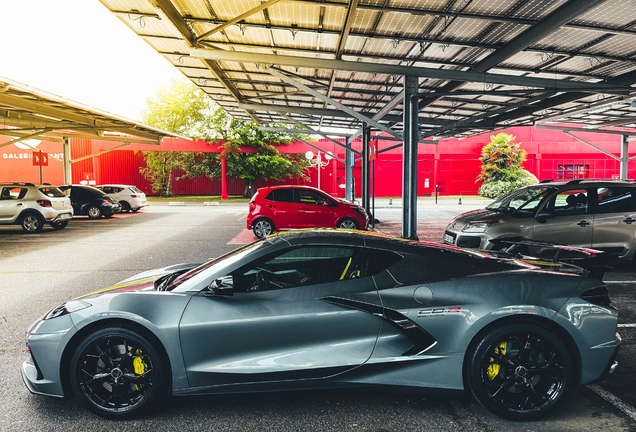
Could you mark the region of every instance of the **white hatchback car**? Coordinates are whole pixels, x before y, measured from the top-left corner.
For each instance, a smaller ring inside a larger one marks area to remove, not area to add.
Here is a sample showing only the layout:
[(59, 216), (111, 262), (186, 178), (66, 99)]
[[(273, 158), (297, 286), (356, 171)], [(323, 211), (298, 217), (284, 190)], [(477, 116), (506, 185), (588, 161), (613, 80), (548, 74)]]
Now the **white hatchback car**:
[(101, 185), (95, 187), (101, 190), (109, 196), (116, 199), (121, 204), (122, 208), (121, 213), (131, 211), (136, 212), (144, 207), (148, 205), (145, 193), (144, 193), (135, 186), (130, 185), (111, 184)]
[(49, 223), (53, 228), (59, 230), (65, 228), (73, 216), (73, 210), (70, 199), (58, 188), (50, 185), (35, 185), (31, 183), (8, 183), (0, 185), (0, 225), (18, 224), (28, 233), (37, 233), (41, 231), (45, 223)]

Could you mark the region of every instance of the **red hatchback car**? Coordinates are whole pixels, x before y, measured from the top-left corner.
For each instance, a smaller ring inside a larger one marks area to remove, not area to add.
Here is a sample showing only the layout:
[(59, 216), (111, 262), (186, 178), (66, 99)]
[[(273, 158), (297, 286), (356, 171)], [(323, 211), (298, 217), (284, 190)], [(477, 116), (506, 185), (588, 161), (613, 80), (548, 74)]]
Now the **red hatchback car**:
[(247, 218), (247, 228), (252, 229), (257, 238), (262, 238), (279, 230), (318, 227), (330, 227), (367, 230), (369, 218), (364, 208), (357, 205), (337, 199), (313, 187), (299, 186), (279, 186), (273, 187), (260, 188), (249, 201), (249, 212)]

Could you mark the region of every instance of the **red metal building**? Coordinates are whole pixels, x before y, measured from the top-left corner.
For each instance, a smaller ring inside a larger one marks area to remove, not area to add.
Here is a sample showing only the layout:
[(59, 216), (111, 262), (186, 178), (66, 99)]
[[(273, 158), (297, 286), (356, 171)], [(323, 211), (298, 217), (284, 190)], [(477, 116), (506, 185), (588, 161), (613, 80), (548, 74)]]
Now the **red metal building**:
[[(524, 167), (541, 179), (610, 178), (619, 175), (619, 162), (559, 131), (520, 127), (504, 131), (514, 135), (529, 155)], [(479, 159), (482, 147), (490, 141), (490, 133), (463, 140), (452, 139), (440, 141), (438, 145), (424, 144), (419, 145), (418, 195), (434, 194), (436, 184), (441, 195), (476, 195), (479, 185), (475, 181), (481, 166)], [(141, 150), (184, 151), (219, 151), (218, 146), (202, 141), (188, 141), (177, 139), (165, 139), (160, 146), (131, 144), (124, 150), (116, 150), (74, 163), (72, 167), (73, 182), (88, 181), (97, 184), (111, 183), (134, 184), (148, 194), (152, 194), (149, 183), (138, 171), (145, 164)], [(40, 167), (33, 165), (33, 149), (19, 144), (0, 147), (0, 181), (38, 182)], [(402, 159), (401, 148), (378, 154), (375, 164), (375, 196), (402, 196)], [(344, 194), (338, 185), (344, 182), (345, 170), (343, 163), (332, 159), (327, 167), (323, 168), (319, 186), (317, 167), (310, 170), (309, 179), (278, 182), (257, 182), (257, 187), (289, 183), (318, 186), (325, 191), (337, 196)], [(172, 180), (175, 194), (204, 195), (221, 195), (221, 181), (202, 178), (195, 180)], [(112, 142), (72, 138), (71, 158), (75, 159), (114, 147)], [(588, 133), (579, 133), (581, 138), (617, 156), (620, 154), (620, 136)], [(42, 168), (44, 183), (63, 184), (62, 164), (51, 158), (48, 166)], [(61, 149), (59, 144), (30, 139), (29, 144), (56, 157), (61, 157)], [(344, 149), (327, 140), (321, 140), (317, 145), (344, 160)], [(315, 151), (301, 142), (278, 148), (283, 153), (304, 153), (308, 150)], [(230, 195), (243, 193), (244, 185), (242, 179), (228, 179), (228, 191)], [(360, 195), (360, 161), (353, 169), (356, 180), (356, 196)], [(628, 177), (633, 178), (636, 173), (636, 161), (629, 161)], [(380, 140), (379, 150), (391, 146), (396, 142)], [(0, 136), (0, 146), (10, 139)], [(360, 140), (354, 143), (354, 148), (360, 149)], [(175, 179), (182, 173), (176, 173)]]

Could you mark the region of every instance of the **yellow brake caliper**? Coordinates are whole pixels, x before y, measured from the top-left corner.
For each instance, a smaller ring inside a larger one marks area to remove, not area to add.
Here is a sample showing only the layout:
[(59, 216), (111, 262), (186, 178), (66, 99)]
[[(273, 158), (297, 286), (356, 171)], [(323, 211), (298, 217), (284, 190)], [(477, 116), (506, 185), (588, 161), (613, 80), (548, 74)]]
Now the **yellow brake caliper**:
[[(492, 357), (490, 360), (491, 364), (487, 367), (487, 375), (490, 381), (495, 379), (499, 373), (501, 367), (498, 363), (494, 363), (495, 360)], [(506, 353), (507, 343), (508, 342), (504, 341), (499, 343), (499, 345), (495, 347), (495, 353), (498, 354), (505, 355)]]
[[(140, 349), (137, 349), (135, 353), (136, 357), (133, 359), (133, 363), (135, 374), (139, 375), (143, 375), (145, 372), (148, 366), (143, 362), (142, 357), (142, 353)], [(144, 385), (142, 384), (138, 384), (140, 385), (135, 385), (136, 390), (140, 390), (143, 389)]]

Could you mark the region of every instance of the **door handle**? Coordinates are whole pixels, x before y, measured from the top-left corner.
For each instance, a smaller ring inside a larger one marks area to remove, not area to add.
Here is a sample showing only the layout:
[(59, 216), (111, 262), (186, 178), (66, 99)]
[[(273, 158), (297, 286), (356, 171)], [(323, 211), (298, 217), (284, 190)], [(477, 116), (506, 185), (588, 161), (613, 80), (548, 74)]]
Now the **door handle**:
[(583, 220), (576, 224), (582, 227), (584, 227), (592, 224), (590, 223), (592, 222), (585, 221), (587, 220)]
[(632, 224), (630, 223), (636, 222), (636, 219), (634, 219), (630, 217), (626, 218), (623, 222), (624, 222), (628, 224)]
[(18, 203), (17, 205), (18, 207), (24, 205), (22, 203)]
[(273, 208), (276, 206), (269, 204), (271, 205), (267, 205), (268, 208)]
[(299, 210), (306, 210), (309, 208), (304, 206), (299, 208), (301, 209)]

